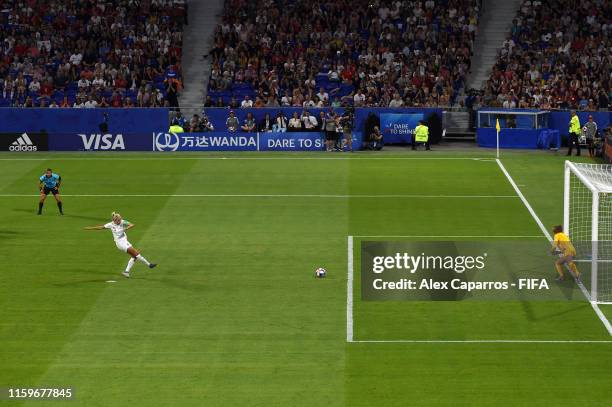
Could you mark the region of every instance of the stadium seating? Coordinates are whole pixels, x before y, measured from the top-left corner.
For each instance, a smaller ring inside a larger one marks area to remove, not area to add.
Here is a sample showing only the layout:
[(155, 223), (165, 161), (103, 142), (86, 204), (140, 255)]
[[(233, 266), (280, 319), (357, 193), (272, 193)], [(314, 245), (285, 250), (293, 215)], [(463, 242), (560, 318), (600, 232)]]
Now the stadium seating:
[(499, 58), (485, 87), (484, 102), (488, 106), (553, 109), (562, 108), (578, 108), (584, 110), (608, 109), (610, 105), (610, 71), (611, 67), (610, 42), (612, 3), (604, 0), (583, 2), (570, 0), (524, 0), (512, 25), (511, 31), (500, 52)]
[(5, 2), (0, 15), (0, 106), (65, 106), (85, 107), (108, 106), (160, 106), (173, 104), (173, 99), (165, 96), (169, 85), (180, 91), (181, 79), (182, 28), (186, 20), (186, 8), (183, 0), (119, 0), (93, 1), (60, 0), (53, 2)]
[(248, 95), (257, 105), (318, 106), (354, 104), (358, 106), (446, 106), (451, 104), (469, 69), (473, 42), (478, 22), (479, 8), (477, 0), (452, 0), (413, 2), (346, 0), (325, 1), (319, 0), (228, 0), (225, 5), (224, 16), (216, 30), (214, 46), (210, 53), (213, 62), (208, 93), (215, 102), (221, 98), (226, 106), (234, 97), (239, 104)]

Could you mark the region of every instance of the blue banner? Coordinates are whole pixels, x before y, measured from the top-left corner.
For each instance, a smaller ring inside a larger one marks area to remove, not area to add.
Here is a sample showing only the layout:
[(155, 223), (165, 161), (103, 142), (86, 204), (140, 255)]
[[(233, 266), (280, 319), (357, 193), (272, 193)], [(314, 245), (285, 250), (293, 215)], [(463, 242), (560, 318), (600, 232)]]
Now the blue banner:
[(153, 134), (153, 151), (257, 151), (258, 147), (257, 137), (257, 133), (237, 133), (219, 132), (197, 133), (177, 133), (159, 132)]
[(323, 133), (317, 132), (282, 132), (244, 133), (214, 132), (202, 133), (176, 133), (159, 132), (153, 134), (152, 145), (154, 151), (320, 151), (324, 149), (325, 145)]
[(60, 134), (52, 132), (49, 136), (49, 150), (62, 151), (152, 151), (152, 143), (150, 133), (134, 133), (130, 134), (118, 133), (66, 133)]
[(318, 132), (287, 132), (285, 133), (260, 133), (259, 139), (260, 139), (259, 149), (263, 151), (321, 151), (325, 149), (325, 144), (324, 133)]
[[(499, 137), (499, 142), (500, 148), (534, 149), (538, 148), (538, 141), (541, 135), (544, 130), (540, 129), (501, 129)], [(492, 148), (496, 147), (497, 141), (496, 128), (479, 128), (477, 131), (477, 139), (479, 147), (488, 147)]]
[(424, 119), (424, 115), (421, 113), (414, 114), (382, 113), (380, 115), (381, 131), (383, 135), (385, 143), (411, 143), (412, 136), (415, 128), (419, 123), (419, 121)]

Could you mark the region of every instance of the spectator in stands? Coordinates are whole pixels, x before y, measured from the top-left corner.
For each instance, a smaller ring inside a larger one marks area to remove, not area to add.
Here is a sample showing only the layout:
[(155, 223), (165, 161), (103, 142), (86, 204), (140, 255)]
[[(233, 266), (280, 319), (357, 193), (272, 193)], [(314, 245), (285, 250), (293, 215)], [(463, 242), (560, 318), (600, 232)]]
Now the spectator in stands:
[(202, 132), (211, 132), (215, 130), (214, 127), (214, 126), (207, 116), (205, 115), (203, 115), (202, 119), (201, 117), (200, 127)]
[(301, 117), (302, 122), (302, 126), (305, 132), (306, 131), (315, 131), (318, 125), (316, 117), (311, 114), (308, 110), (304, 110)]
[(253, 107), (253, 102), (248, 95), (245, 95), (243, 100), (241, 103), (240, 107), (243, 108), (249, 108)]
[[(174, 81), (166, 81), (166, 100), (168, 104), (168, 106), (173, 108), (177, 108), (179, 107), (178, 96), (178, 92), (176, 86), (176, 82)], [(129, 96), (127, 99), (126, 97), (126, 106), (124, 107), (128, 107), (127, 104), (127, 100), (130, 100)]]
[(260, 121), (258, 130), (261, 132), (271, 132), (273, 129), (274, 122), (269, 113), (266, 113), (264, 118)]
[(278, 111), (273, 127), (273, 131), (276, 132), (286, 132), (288, 124), (287, 119), (284, 115), (282, 111)]
[(289, 129), (286, 131), (293, 132), (297, 132), (302, 131), (302, 122), (297, 112), (294, 112), (292, 117), (289, 121), (287, 129)]
[(204, 106), (205, 107), (214, 107), (214, 103), (211, 96), (209, 95), (207, 95), (205, 99)]
[(241, 125), (241, 130), (244, 132), (255, 132), (257, 128), (256, 125), (255, 119), (252, 112), (248, 112), (246, 118), (245, 117), (242, 127)]
[(203, 130), (201, 120), (198, 114), (194, 114), (187, 125), (185, 127), (185, 132), (202, 132)]
[(278, 101), (273, 95), (269, 95), (267, 101), (265, 105), (265, 107), (280, 107), (280, 105)]
[[(451, 103), (469, 68), (472, 45), (477, 24), (480, 4), (478, 0), (427, 1), (425, 6), (411, 2), (356, 1), (331, 0), (327, 2), (304, 0), (270, 2), (266, 0), (232, 0), (225, 9), (223, 19), (215, 31), (214, 45), (210, 53), (213, 62), (209, 90), (228, 97), (238, 89), (248, 89), (264, 100), (273, 95), (281, 105), (298, 107), (329, 106), (333, 97), (351, 96), (350, 104), (387, 107), (396, 91), (405, 102), (416, 105)], [(406, 97), (407, 84), (427, 91), (410, 98)]]
[(96, 100), (95, 101), (91, 95), (88, 95), (86, 100), (83, 104), (83, 107), (86, 108), (93, 108), (97, 107), (98, 104)]
[[(23, 104), (27, 96), (33, 99), (41, 98), (63, 102), (64, 96), (69, 97), (64, 106), (83, 104), (91, 96), (99, 106), (114, 91), (126, 92), (125, 96), (134, 99), (143, 79), (154, 87), (163, 88), (164, 75), (175, 83), (177, 92), (181, 90), (180, 60), (182, 41), (182, 27), (186, 20), (186, 7), (183, 1), (160, 1), (144, 2), (125, 0), (109, 2), (83, 2), (76, 0), (59, 0), (55, 2), (17, 2), (4, 3), (2, 15), (18, 16), (2, 33), (2, 39), (11, 46), (2, 52), (3, 61), (9, 61), (11, 81), (3, 84), (0, 105)], [(76, 102), (77, 93), (81, 93), (80, 102)], [(176, 105), (171, 96), (168, 105)], [(151, 99), (150, 106), (158, 103), (155, 99)], [(0, 72), (3, 72), (3, 62), (0, 62)]]
[(60, 105), (61, 108), (67, 108), (71, 107), (70, 102), (68, 99), (68, 96), (64, 96)]
[(393, 99), (389, 102), (389, 107), (396, 108), (398, 108), (404, 106), (404, 103), (402, 99), (401, 98), (400, 94), (396, 92), (394, 95)]
[[(609, 104), (610, 82), (610, 61), (609, 48), (611, 27), (609, 17), (612, 13), (612, 3), (608, 1), (582, 2), (575, 2), (571, 0), (551, 0), (547, 2), (524, 0), (513, 23), (510, 35), (503, 44), (497, 62), (485, 87), (486, 93), (492, 96), (505, 105), (510, 96), (522, 106), (535, 107), (546, 109), (554, 108), (593, 109), (597, 107), (607, 108)], [(494, 106), (498, 103), (493, 99), (490, 104)]]
[(321, 102), (323, 103), (327, 101), (329, 101), (329, 95), (325, 90), (323, 87), (320, 87), (319, 91), (316, 95)]
[(226, 126), (228, 131), (231, 132), (236, 132), (239, 126), (239, 122), (233, 110), (231, 110), (229, 114), (229, 116), (226, 121)]

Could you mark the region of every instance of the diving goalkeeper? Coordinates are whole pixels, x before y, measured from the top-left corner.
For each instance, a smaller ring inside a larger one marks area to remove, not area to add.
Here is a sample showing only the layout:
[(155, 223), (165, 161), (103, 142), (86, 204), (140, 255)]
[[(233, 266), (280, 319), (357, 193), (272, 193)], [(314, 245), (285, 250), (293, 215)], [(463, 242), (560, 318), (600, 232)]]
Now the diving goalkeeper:
[(564, 265), (567, 265), (577, 279), (580, 279), (580, 274), (573, 260), (576, 255), (576, 251), (567, 234), (563, 233), (563, 227), (559, 225), (553, 228), (554, 237), (552, 245), (552, 254), (558, 253), (561, 256), (555, 261), (555, 266), (559, 276), (557, 280), (561, 281), (565, 280)]

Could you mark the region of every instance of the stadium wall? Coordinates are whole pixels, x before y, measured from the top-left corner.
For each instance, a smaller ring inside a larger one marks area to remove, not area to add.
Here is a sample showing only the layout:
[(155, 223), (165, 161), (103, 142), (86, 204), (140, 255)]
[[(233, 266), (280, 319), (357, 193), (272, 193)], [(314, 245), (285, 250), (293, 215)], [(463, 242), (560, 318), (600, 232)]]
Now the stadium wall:
[[(567, 140), (570, 117), (570, 111), (550, 111), (546, 113), (548, 125), (540, 128), (533, 128), (533, 115), (515, 115), (513, 128), (507, 127), (507, 117), (504, 117), (504, 113), (522, 112), (532, 113), (543, 112), (536, 109), (513, 109), (481, 108), (482, 113), (500, 112), (494, 115), (499, 118), (501, 129), (499, 140), (501, 148), (508, 148), (531, 149), (542, 148), (546, 149), (550, 147), (559, 148)], [(582, 127), (588, 120), (589, 116), (593, 116), (593, 120), (597, 123), (600, 135), (603, 135), (604, 131), (610, 124), (612, 111), (576, 111)], [(478, 145), (482, 147), (496, 147), (496, 131), (492, 120), (490, 127), (482, 125), (477, 130)]]
[[(213, 133), (185, 134), (178, 137), (180, 147), (174, 148), (178, 139), (168, 134), (170, 110), (165, 108), (95, 109), (3, 108), (0, 112), (0, 149), (4, 151), (39, 151), (50, 150), (65, 151), (110, 150), (141, 151), (166, 151), (189, 150), (207, 151), (248, 150), (323, 150), (322, 133), (260, 133), (247, 135), (243, 133), (232, 134), (225, 132), (225, 122), (229, 112), (228, 108), (206, 108), (205, 112), (217, 131)], [(404, 120), (406, 129), (413, 126), (422, 117), (429, 122), (432, 142), (439, 140), (442, 132), (441, 121), (443, 110), (438, 108), (417, 108), (403, 109), (381, 108), (358, 108), (355, 112), (353, 139), (356, 148), (361, 147), (364, 136), (375, 125), (379, 125), (387, 123), (392, 126)], [(238, 120), (243, 121), (249, 111), (253, 113), (257, 121), (262, 120), (267, 112), (273, 117), (280, 111), (289, 118), (295, 112), (301, 113), (303, 108), (255, 108), (235, 110)], [(562, 135), (567, 135), (567, 125), (569, 121), (569, 111), (552, 111), (549, 117), (549, 129), (556, 130)], [(610, 123), (610, 112), (581, 112), (577, 113), (583, 124), (591, 114), (602, 132)], [(404, 144), (410, 141), (407, 133), (395, 134), (383, 126), (382, 128), (386, 143)], [(316, 116), (328, 109), (310, 109), (311, 113)], [(537, 144), (529, 142), (520, 147), (536, 148)], [(25, 133), (31, 135), (26, 139), (21, 136)], [(404, 118), (398, 121), (395, 115), (399, 115)], [(335, 109), (339, 113), (343, 113), (344, 109)]]
[[(229, 112), (228, 108), (206, 108), (205, 112), (217, 132), (212, 133), (168, 135), (170, 110), (165, 108), (159, 109), (91, 109), (5, 108), (0, 110), (0, 149), (6, 151), (123, 151), (230, 151), (264, 151), (277, 150), (282, 151), (323, 150), (323, 133), (316, 132), (282, 133), (226, 133), (226, 123)], [(394, 114), (405, 118), (406, 127), (414, 126), (421, 117), (440, 123), (443, 109), (425, 108), (421, 109), (355, 109), (353, 139), (356, 149), (361, 147), (365, 129), (371, 130), (374, 124), (380, 125), (380, 114)], [(266, 112), (273, 117), (280, 111), (289, 118), (294, 112), (301, 113), (303, 108), (255, 108), (234, 110), (241, 123), (245, 119), (248, 112), (252, 112), (257, 122), (264, 119)], [(387, 143), (406, 143), (410, 138), (400, 132), (394, 133), (390, 131), (384, 136)], [(35, 135), (37, 143), (32, 139), (24, 142), (23, 133)], [(310, 109), (311, 113), (318, 117), (321, 110), (327, 113), (328, 109)], [(337, 113), (343, 114), (345, 109), (335, 109)], [(398, 124), (394, 120), (388, 120), (391, 126)], [(434, 131), (433, 141), (439, 140)], [(441, 134), (441, 127), (437, 133)]]

